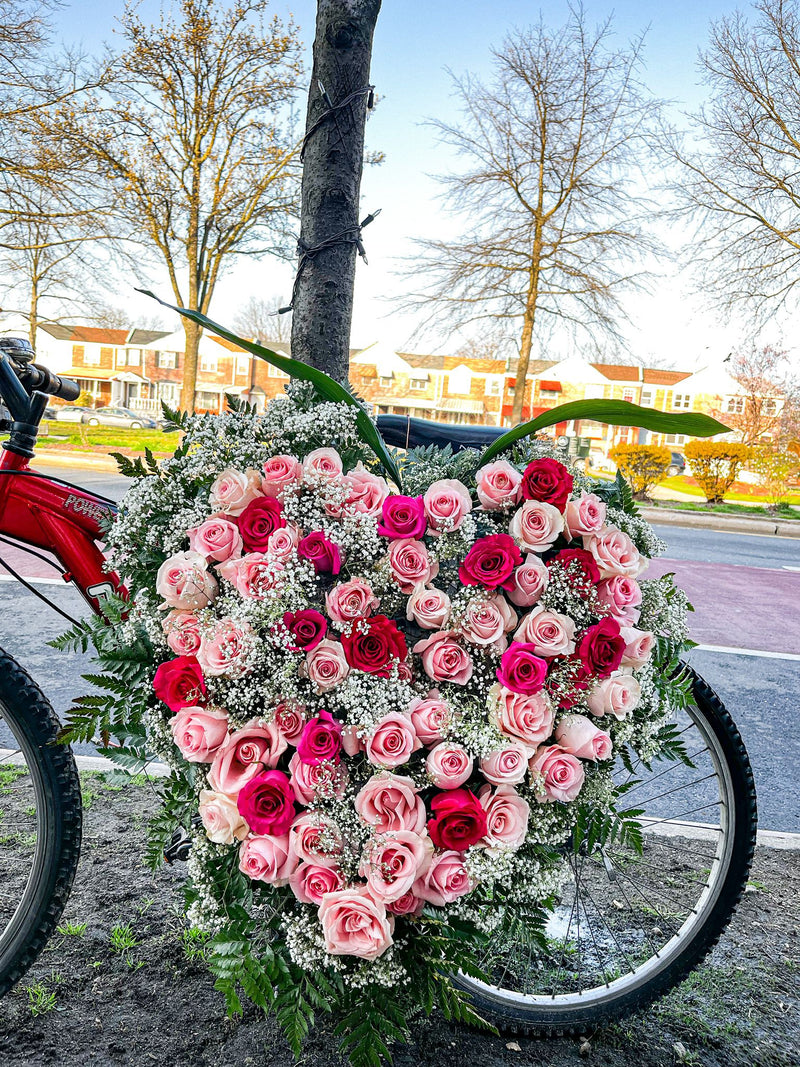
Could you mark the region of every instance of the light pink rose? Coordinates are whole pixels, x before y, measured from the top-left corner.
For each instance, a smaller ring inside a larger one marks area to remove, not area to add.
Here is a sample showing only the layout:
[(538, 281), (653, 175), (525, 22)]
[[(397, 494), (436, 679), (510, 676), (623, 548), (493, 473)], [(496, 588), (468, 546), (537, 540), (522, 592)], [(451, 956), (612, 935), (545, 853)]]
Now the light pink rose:
[(224, 676), (236, 677), (248, 669), (248, 658), (254, 644), (254, 634), (249, 624), (244, 621), (237, 623), (230, 618), (223, 618), (216, 621), (213, 631), (204, 634), (196, 656), (205, 676)]
[(642, 598), (641, 588), (634, 578), (626, 576), (617, 575), (613, 577), (605, 579), (596, 586), (597, 593), (600, 601), (610, 607), (614, 616), (621, 621), (621, 625), (634, 625), (639, 616), (639, 608)]
[(196, 610), (208, 606), (216, 597), (218, 588), (216, 579), (208, 570), (208, 563), (204, 556), (197, 552), (189, 551), (175, 554), (164, 561), (157, 572), (156, 583), (156, 590), (168, 607), (181, 609)]
[(201, 641), (200, 625), (197, 616), (190, 612), (174, 609), (168, 613), (162, 623), (162, 627), (165, 633), (168, 646), (178, 656), (191, 656), (196, 654), (200, 647)]
[(325, 894), (336, 892), (344, 888), (344, 880), (341, 872), (338, 868), (326, 867), (306, 862), (301, 862), (290, 876), (289, 884), (296, 898), (303, 903), (309, 904), (320, 905)]
[(241, 555), (243, 542), (237, 525), (222, 515), (217, 515), (209, 518), (199, 526), (187, 531), (191, 550), (202, 555), (208, 560), (219, 562)]
[(251, 879), (277, 886), (284, 886), (288, 884), (298, 864), (298, 857), (291, 851), (288, 834), (280, 836), (270, 835), (254, 835), (247, 838), (242, 842), (239, 852), (239, 869)]
[(393, 576), (402, 592), (411, 593), (418, 584), (428, 584), (439, 571), (439, 564), (430, 558), (428, 551), (423, 542), (412, 538), (400, 538), (392, 541), (388, 554), (389, 565)]
[(356, 727), (352, 725), (347, 725), (342, 729), (341, 736), (341, 743), (342, 749), (348, 756), (354, 756), (364, 750), (365, 746), (362, 738), (360, 738)]
[(354, 469), (344, 476), (347, 494), (345, 500), (345, 506), (348, 511), (381, 517), (383, 502), (389, 494), (389, 486), (384, 478), (370, 472), (364, 468), (360, 460)]
[(343, 848), (343, 839), (340, 829), (332, 819), (320, 812), (315, 811), (305, 813), (297, 817), (290, 828), (289, 835), (292, 848), (301, 861), (319, 866), (333, 868), (338, 866), (341, 860)]
[(281, 735), (288, 743), (296, 744), (302, 733), (307, 719), (306, 708), (301, 705), (282, 701), (274, 708), (274, 721)]
[(525, 551), (541, 553), (552, 547), (563, 530), (564, 521), (562, 513), (554, 506), (545, 502), (536, 500), (526, 500), (513, 516), (508, 530)]
[(564, 515), (565, 533), (569, 539), (573, 540), (579, 537), (597, 534), (605, 524), (607, 506), (595, 494), (582, 491), (580, 499), (568, 501)]
[(313, 764), (304, 763), (300, 759), (299, 754), (295, 751), (289, 763), (290, 781), (296, 797), (299, 803), (306, 806), (318, 798), (343, 798), (349, 781), (348, 771), (344, 763), (335, 764), (328, 762)]
[(198, 810), (208, 839), (214, 843), (231, 845), (237, 840), (242, 841), (248, 834), (248, 827), (239, 812), (235, 798), (222, 793), (202, 790), (199, 796)]
[(318, 448), (309, 453), (303, 461), (303, 470), (306, 480), (332, 480), (342, 475), (343, 465), (339, 454), (334, 448)]
[(620, 633), (626, 644), (624, 653), (621, 662), (621, 666), (636, 667), (641, 666), (649, 660), (656, 639), (652, 632), (638, 630), (634, 627), (621, 627)]
[(508, 598), (516, 605), (520, 607), (529, 607), (538, 602), (546, 588), (549, 581), (549, 570), (539, 557), (533, 553), (529, 553), (522, 565), (515, 570), (513, 577), (514, 585), (507, 593)]
[(601, 578), (610, 578), (618, 575), (634, 578), (644, 570), (647, 565), (647, 559), (641, 555), (629, 536), (614, 526), (609, 526), (596, 535), (584, 538), (584, 547), (589, 550), (596, 561)]
[(528, 770), (529, 748), (519, 741), (509, 741), (508, 743), (480, 760), (480, 772), (490, 782), (497, 785), (513, 785), (522, 782)]
[(423, 496), (423, 503), (430, 533), (437, 535), (443, 532), (458, 529), (472, 509), (472, 501), (469, 491), (462, 482), (452, 479), (442, 479), (431, 484)]
[(305, 663), (300, 672), (305, 675), (313, 685), (316, 692), (320, 694), (329, 691), (339, 685), (350, 672), (341, 643), (328, 639), (324, 639), (306, 654)]
[(170, 727), (175, 743), (187, 761), (210, 763), (218, 749), (224, 744), (228, 735), (228, 715), (223, 711), (200, 707), (187, 706), (178, 711), (170, 722)]
[(428, 693), (427, 697), (420, 699), (415, 699), (409, 706), (408, 710), (418, 738), (425, 745), (431, 745), (443, 740), (444, 734), (451, 720), (451, 712), (449, 706), (441, 698), (438, 690), (434, 689)]
[(579, 714), (570, 714), (564, 716), (558, 723), (555, 733), (555, 739), (565, 750), (582, 759), (603, 761), (611, 758), (612, 742), (609, 734), (597, 728), (586, 716)]
[(267, 767), (275, 768), (281, 756), (288, 746), (274, 722), (267, 723), (254, 719), (230, 735), (225, 744), (217, 751), (208, 773), (208, 780), (212, 789), (218, 792), (236, 795), (245, 784)]
[(262, 490), (265, 496), (282, 499), (285, 489), (299, 481), (302, 475), (302, 466), (299, 460), (291, 455), (276, 455), (267, 460), (263, 466)]
[(452, 850), (434, 855), (426, 872), (414, 883), (413, 894), (435, 906), (443, 907), (470, 892), (472, 888), (464, 861), (463, 854)]
[(519, 848), (523, 843), (527, 834), (530, 806), (511, 785), (502, 785), (493, 791), (490, 785), (482, 786), (478, 794), (480, 802), (486, 813), (487, 819), (487, 832), (483, 841), (490, 849), (499, 848)]
[(579, 794), (585, 779), (585, 773), (581, 761), (558, 744), (538, 747), (529, 763), (532, 785), (537, 801), (541, 803), (555, 801), (572, 802)]
[(425, 806), (412, 779), (386, 772), (373, 776), (362, 788), (355, 798), (355, 808), (362, 820), (378, 834), (406, 830), (421, 834), (426, 822)]
[(509, 644), (505, 635), (516, 625), (517, 618), (516, 614), (502, 595), (496, 595), (485, 599), (475, 598), (470, 601), (462, 617), (459, 630), (466, 641), (482, 646), (491, 646), (499, 652), (504, 652)]
[(434, 785), (441, 789), (453, 789), (457, 788), (467, 781), (472, 773), (474, 761), (465, 748), (454, 742), (443, 741), (436, 745), (428, 754), (426, 761), (426, 770)]
[(366, 886), (324, 894), (318, 913), (324, 934), (326, 951), (332, 955), (347, 955), (372, 960), (376, 959), (392, 944), (393, 916), (387, 914), (384, 903), (374, 900)]
[(433, 844), (427, 833), (420, 835), (411, 831), (397, 831), (374, 842), (367, 847), (358, 872), (367, 880), (367, 886), (374, 898), (381, 900), (386, 904), (394, 902), (410, 891), (417, 878), (423, 875), (430, 865), (434, 849)]
[(550, 700), (544, 692), (529, 695), (519, 694), (495, 684), (490, 692), (490, 719), (500, 732), (514, 740), (521, 741), (530, 751), (550, 736), (553, 727), (554, 713)]
[(473, 663), (471, 657), (458, 643), (450, 632), (440, 631), (427, 638), (416, 643), (413, 648), (414, 653), (421, 655), (423, 666), (428, 676), (434, 681), (446, 681), (461, 685), (466, 684), (473, 675)]
[(506, 460), (498, 460), (481, 467), (476, 473), (477, 495), (484, 509), (491, 510), (511, 506), (519, 501), (519, 488), (522, 477), (521, 473)]
[(262, 495), (261, 488), (261, 479), (258, 471), (251, 469), (241, 472), (229, 468), (223, 471), (214, 481), (209, 492), (209, 504), (212, 509), (228, 515), (239, 516), (251, 501)]
[(375, 595), (371, 586), (364, 578), (353, 578), (335, 585), (326, 595), (326, 608), (328, 616), (335, 622), (346, 624), (371, 615), (379, 607), (380, 601)]
[(272, 591), (279, 588), (283, 581), (286, 561), (274, 559), (263, 553), (254, 552), (245, 555), (238, 559), (231, 559), (219, 565), (217, 569), (220, 575), (232, 584), (245, 599), (266, 599)]
[(419, 917), (423, 911), (425, 902), (410, 891), (402, 895), (399, 899), (387, 904), (387, 911), (395, 915), (411, 917)]
[(415, 621), (422, 629), (440, 630), (445, 626), (450, 616), (451, 608), (451, 602), (449, 596), (444, 592), (434, 587), (427, 588), (422, 585), (418, 585), (407, 600), (406, 607), (406, 616), (409, 621)]
[(575, 623), (570, 617), (557, 612), (544, 609), (541, 605), (537, 605), (523, 619), (513, 637), (517, 641), (533, 644), (537, 655), (550, 657), (571, 655), (575, 650)]
[(267, 555), (272, 559), (283, 561), (295, 557), (301, 534), (300, 528), (293, 524), (288, 524), (273, 531), (269, 536), (267, 543)]
[(599, 682), (586, 699), (589, 710), (598, 717), (609, 713), (618, 720), (622, 720), (635, 709), (641, 698), (641, 686), (637, 679), (630, 673), (622, 670)]
[(377, 766), (393, 768), (407, 762), (413, 752), (421, 747), (421, 743), (417, 738), (411, 719), (407, 715), (397, 712), (391, 712), (379, 720), (365, 741), (365, 749), (368, 761)]

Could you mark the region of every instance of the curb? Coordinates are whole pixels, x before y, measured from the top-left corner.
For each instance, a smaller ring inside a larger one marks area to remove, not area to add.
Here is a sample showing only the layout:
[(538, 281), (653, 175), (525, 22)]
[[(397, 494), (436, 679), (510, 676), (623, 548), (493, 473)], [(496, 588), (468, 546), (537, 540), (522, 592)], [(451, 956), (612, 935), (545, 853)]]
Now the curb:
[(116, 461), (109, 456), (95, 453), (49, 450), (42, 448), (36, 450), (36, 461), (48, 466), (58, 466), (106, 471), (118, 473)]
[(686, 527), (711, 529), (720, 532), (729, 532), (744, 533), (791, 538), (800, 538), (800, 521), (794, 520), (784, 521), (743, 516), (713, 514), (647, 507), (641, 509), (644, 518), (653, 525), (673, 525)]

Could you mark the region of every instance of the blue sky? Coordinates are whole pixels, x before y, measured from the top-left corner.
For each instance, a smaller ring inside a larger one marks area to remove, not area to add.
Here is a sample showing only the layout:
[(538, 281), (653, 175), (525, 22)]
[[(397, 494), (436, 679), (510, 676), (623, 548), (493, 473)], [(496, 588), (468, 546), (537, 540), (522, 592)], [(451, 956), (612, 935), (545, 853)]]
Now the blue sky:
[[(407, 344), (416, 321), (412, 317), (389, 313), (394, 299), (402, 296), (403, 280), (396, 276), (397, 258), (412, 252), (411, 238), (425, 234), (440, 235), (452, 227), (435, 198), (438, 186), (429, 176), (446, 168), (450, 158), (437, 146), (434, 132), (423, 123), (430, 116), (454, 120), (457, 115), (446, 70), (489, 74), (491, 45), (500, 43), (507, 30), (537, 21), (540, 10), (550, 26), (564, 22), (568, 8), (564, 0), (551, 0), (540, 5), (519, 0), (426, 0), (384, 0), (375, 36), (372, 79), (382, 100), (368, 126), (368, 146), (386, 152), (385, 164), (367, 169), (362, 184), (363, 214), (380, 207), (382, 216), (364, 233), (370, 266), (358, 265), (353, 342), (361, 346), (379, 339), (398, 348)], [(697, 53), (706, 41), (710, 21), (734, 9), (735, 4), (709, 0), (664, 2), (627, 0), (612, 7), (598, 0), (587, 0), (585, 7), (590, 21), (600, 22), (613, 13), (615, 34), (621, 44), (647, 29), (644, 79), (656, 95), (675, 101), (675, 118), (681, 109), (695, 107), (704, 96), (697, 69)], [(629, 345), (640, 354), (689, 367), (726, 356), (738, 333), (701, 314), (685, 280), (668, 274), (652, 298), (637, 297), (629, 306), (635, 325), (629, 332)], [(288, 293), (292, 272), (288, 268), (262, 259), (237, 270), (221, 283), (211, 313), (221, 321), (230, 321), (243, 295)], [(95, 51), (103, 41), (114, 42), (114, 20), (121, 3), (69, 3), (57, 13), (57, 36)], [(274, 0), (272, 11), (294, 15), (310, 58), (316, 5), (312, 0), (290, 3)], [(157, 15), (159, 3), (142, 0), (139, 11), (144, 18)], [(121, 279), (117, 304), (127, 300), (125, 281)], [(149, 314), (151, 309), (132, 298), (129, 306)], [(165, 292), (163, 278), (150, 280)]]

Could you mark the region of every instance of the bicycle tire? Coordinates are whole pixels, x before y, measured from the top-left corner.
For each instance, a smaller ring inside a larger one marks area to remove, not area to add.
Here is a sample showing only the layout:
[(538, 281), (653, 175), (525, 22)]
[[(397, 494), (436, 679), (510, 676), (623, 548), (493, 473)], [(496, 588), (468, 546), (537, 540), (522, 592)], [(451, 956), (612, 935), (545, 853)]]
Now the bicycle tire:
[(37, 836), (35, 853), (30, 876), (11, 920), (0, 934), (0, 997), (9, 991), (32, 965), (53, 933), (67, 902), (74, 879), (80, 854), (82, 819), (81, 793), (77, 769), (70, 748), (56, 743), (59, 723), (51, 704), (30, 676), (10, 655), (0, 649), (0, 711), (27, 763), (36, 800)]
[(654, 972), (639, 985), (623, 989), (615, 997), (612, 982), (605, 991), (599, 990), (596, 1001), (560, 1006), (550, 1003), (550, 997), (528, 998), (500, 987), (486, 986), (462, 975), (453, 976), (456, 984), (470, 993), (473, 1005), (480, 1015), (507, 1033), (552, 1036), (584, 1033), (645, 1007), (680, 983), (703, 961), (727, 927), (745, 890), (755, 849), (757, 833), (757, 803), (752, 768), (738, 728), (719, 697), (695, 671), (687, 667), (691, 677), (695, 707), (716, 740), (730, 777), (733, 806), (733, 827), (727, 842), (727, 864), (715, 898), (704, 919), (667, 966)]

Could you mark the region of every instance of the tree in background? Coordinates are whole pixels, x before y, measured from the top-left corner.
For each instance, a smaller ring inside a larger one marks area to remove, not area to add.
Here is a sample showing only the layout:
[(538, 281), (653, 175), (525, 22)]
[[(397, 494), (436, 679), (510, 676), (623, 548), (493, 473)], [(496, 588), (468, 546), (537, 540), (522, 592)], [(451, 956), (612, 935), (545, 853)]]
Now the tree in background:
[(672, 462), (671, 450), (663, 446), (620, 443), (611, 449), (610, 457), (630, 483), (636, 500), (648, 500), (653, 488), (664, 479)]
[(740, 471), (749, 458), (750, 450), (747, 446), (739, 442), (691, 440), (684, 447), (684, 453), (691, 466), (692, 475), (702, 489), (708, 503), (722, 503), (725, 494), (734, 483)]
[(512, 420), (521, 422), (525, 383), (534, 340), (551, 321), (566, 322), (590, 335), (615, 335), (623, 312), (618, 298), (622, 290), (641, 286), (643, 273), (633, 267), (636, 256), (654, 247), (634, 185), (644, 148), (659, 113), (659, 104), (647, 95), (637, 79), (643, 44), (641, 38), (619, 51), (611, 47), (611, 21), (590, 30), (582, 8), (574, 7), (565, 25), (553, 31), (541, 22), (530, 29), (513, 31), (494, 52), (494, 77), (489, 85), (470, 75), (454, 80), (464, 117), (459, 126), (434, 121), (443, 142), (465, 159), (465, 170), (442, 177), (446, 204), (463, 220), (463, 237), (453, 240), (422, 240), (423, 255), (408, 266), (410, 276), (422, 275), (422, 288), (409, 299), (412, 306), (429, 305), (432, 318), (460, 325), (467, 321), (511, 319), (520, 325), (519, 359)]
[(738, 434), (744, 444), (751, 445), (764, 437), (776, 437), (781, 435), (785, 403), (791, 403), (791, 396), (796, 386), (790, 368), (786, 352), (771, 345), (760, 346), (754, 344), (747, 348), (733, 353), (729, 365), (730, 374), (738, 381), (744, 391), (742, 398), (734, 398), (728, 403), (728, 408), (736, 408), (740, 399), (742, 411), (730, 410), (715, 412), (716, 416)]
[(751, 451), (748, 467), (755, 473), (760, 485), (764, 490), (771, 509), (776, 510), (787, 501), (791, 490), (790, 480), (796, 481), (800, 472), (800, 456), (788, 447), (784, 447), (774, 442), (769, 442), (755, 446)]
[(234, 320), (234, 328), (243, 337), (256, 340), (260, 344), (266, 345), (271, 341), (289, 343), (291, 331), (291, 319), (286, 315), (276, 314), (278, 308), (285, 306), (286, 300), (278, 296), (266, 299), (252, 296), (239, 311)]

